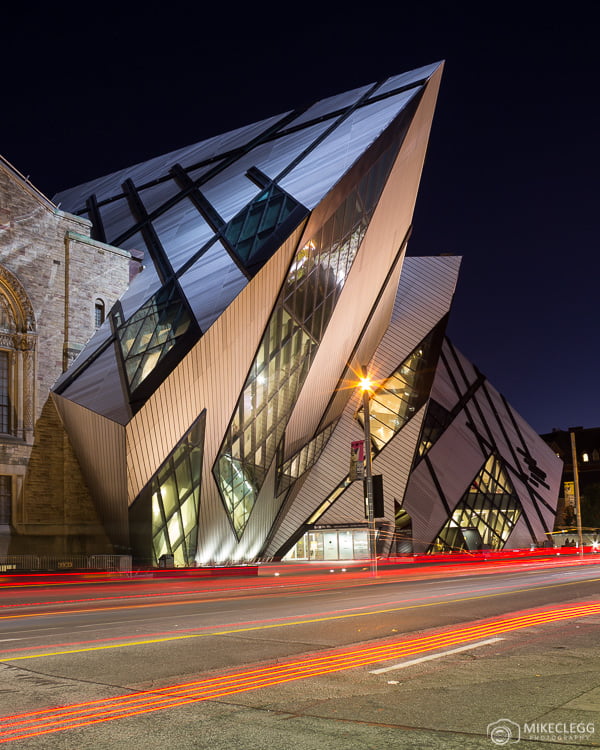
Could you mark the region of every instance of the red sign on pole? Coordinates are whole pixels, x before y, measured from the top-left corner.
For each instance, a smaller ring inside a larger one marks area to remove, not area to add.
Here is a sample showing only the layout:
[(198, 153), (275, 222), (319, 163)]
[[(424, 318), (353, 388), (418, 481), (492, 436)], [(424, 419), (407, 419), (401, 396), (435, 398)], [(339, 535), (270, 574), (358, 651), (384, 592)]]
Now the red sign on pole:
[(364, 476), (364, 440), (354, 441), (351, 444), (350, 469), (349, 475), (351, 481), (358, 479), (362, 479)]

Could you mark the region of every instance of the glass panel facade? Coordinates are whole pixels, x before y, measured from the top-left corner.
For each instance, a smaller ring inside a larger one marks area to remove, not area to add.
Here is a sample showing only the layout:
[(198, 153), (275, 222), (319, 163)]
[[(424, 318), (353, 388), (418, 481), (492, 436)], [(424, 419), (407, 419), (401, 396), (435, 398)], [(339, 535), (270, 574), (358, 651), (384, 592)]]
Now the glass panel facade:
[(12, 477), (7, 475), (0, 475), (0, 525), (8, 525), (11, 523), (12, 509)]
[(368, 559), (368, 533), (366, 529), (358, 529), (337, 529), (315, 530), (306, 533), (282, 559), (289, 560), (308, 560), (321, 561), (344, 560), (355, 560)]
[(436, 401), (430, 398), (424, 420), (421, 434), (421, 438), (418, 450), (418, 457), (420, 458), (426, 454), (451, 422), (452, 416), (448, 410)]
[(250, 203), (231, 220), (224, 231), (223, 238), (245, 268), (256, 273), (268, 258), (261, 255), (261, 248), (266, 240), (270, 238), (275, 228), (286, 220), (292, 211), (300, 205), (290, 196), (273, 184)]
[(286, 490), (304, 473), (314, 466), (326, 444), (337, 423), (337, 421), (330, 424), (298, 452), (287, 461), (278, 467), (277, 488), (277, 494), (280, 494)]
[[(377, 454), (399, 431), (427, 400), (431, 387), (446, 322), (442, 321), (409, 356), (383, 385), (374, 392), (370, 400), (370, 412), (372, 447), (373, 453)], [(308, 520), (310, 524), (316, 523), (352, 483), (348, 474), (321, 504)], [(361, 406), (357, 413), (357, 420), (364, 426), (363, 410)]]
[[(426, 401), (430, 392), (443, 335), (444, 323), (435, 327), (414, 351), (410, 354), (393, 374), (380, 386), (374, 390), (369, 403), (370, 427), (373, 453), (379, 453), (385, 446), (423, 405)], [(357, 419), (364, 427), (364, 413), (361, 405), (357, 413)]]
[(463, 497), (431, 546), (429, 552), (469, 550), (476, 549), (502, 549), (522, 512), (521, 504), (500, 459), (492, 454)]
[[(162, 555), (173, 555), (175, 566), (185, 566), (193, 564), (196, 552), (201, 484), (205, 417), (203, 413), (181, 440), (135, 501), (130, 518), (131, 524), (138, 536), (138, 557), (149, 557), (153, 565), (158, 566)], [(151, 551), (149, 555), (140, 554), (140, 550), (147, 547), (151, 538)]]
[(339, 559), (338, 546), (338, 535), (336, 531), (323, 532), (323, 552), (325, 560), (335, 560)]
[(186, 306), (184, 305), (175, 282), (171, 281), (163, 287), (123, 324), (119, 327), (118, 336), (130, 390), (134, 391), (140, 384), (155, 368), (177, 341), (189, 328), (191, 319)]
[(218, 459), (216, 475), (225, 504), (237, 535), (241, 535), (245, 527), (268, 468), (272, 461), (282, 437), (291, 407), (308, 368), (312, 348), (316, 345), (284, 308), (280, 308), (272, 317), (254, 363), (252, 375), (247, 381)]
[(296, 254), (282, 292), (265, 332), (213, 469), (224, 503), (237, 538), (242, 535), (267, 472), (274, 459), (289, 417), (331, 316), (386, 180), (398, 146), (381, 156), (325, 224)]
[(353, 534), (351, 530), (338, 531), (338, 537), (339, 559), (344, 560), (353, 559), (354, 555), (353, 544)]

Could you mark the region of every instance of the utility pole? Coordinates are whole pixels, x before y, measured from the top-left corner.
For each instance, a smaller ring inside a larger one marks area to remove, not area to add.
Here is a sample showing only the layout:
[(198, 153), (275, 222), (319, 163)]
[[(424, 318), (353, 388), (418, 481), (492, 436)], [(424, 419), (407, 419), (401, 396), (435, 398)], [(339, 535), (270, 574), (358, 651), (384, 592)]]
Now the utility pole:
[(571, 442), (573, 471), (576, 509), (578, 537), (579, 555), (583, 556), (583, 542), (582, 527), (581, 510), (579, 485), (578, 462), (576, 444), (576, 431), (582, 428), (578, 427), (569, 428)]

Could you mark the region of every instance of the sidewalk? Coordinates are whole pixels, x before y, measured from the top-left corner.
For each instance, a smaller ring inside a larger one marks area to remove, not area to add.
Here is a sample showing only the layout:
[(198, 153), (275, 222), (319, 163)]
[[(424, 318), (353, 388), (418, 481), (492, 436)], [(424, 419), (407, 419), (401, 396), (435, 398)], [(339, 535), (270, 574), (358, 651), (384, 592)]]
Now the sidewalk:
[[(505, 630), (511, 624), (494, 617), (500, 626), (486, 634), (488, 620), (386, 640), (393, 645), (413, 640), (413, 650), (379, 662), (367, 657), (361, 665), (341, 669), (342, 661), (311, 676), (307, 660), (354, 649), (315, 652), (262, 666), (256, 664), (236, 673), (254, 689), (218, 689), (221, 680), (232, 677), (230, 673), (206, 673), (198, 676), (207, 692), (176, 707), (14, 742), (15, 750), (101, 750), (142, 747), (146, 750), (296, 750), (374, 750), (401, 749), (438, 750), (487, 749), (508, 745), (520, 750), (600, 747), (600, 602), (595, 603), (591, 614), (549, 623), (538, 617), (525, 629)], [(269, 669), (287, 670), (299, 664), (308, 670), (302, 679), (291, 679), (268, 684)], [(441, 636), (462, 629), (477, 637), (443, 645)], [(417, 641), (433, 643), (432, 638), (439, 638), (440, 647), (420, 654), (414, 647)], [(382, 640), (361, 644), (356, 649), (380, 648)], [(168, 688), (160, 687), (155, 700), (164, 700)], [(120, 693), (125, 703), (133, 697), (127, 692)], [(263, 677), (253, 674), (259, 668)]]

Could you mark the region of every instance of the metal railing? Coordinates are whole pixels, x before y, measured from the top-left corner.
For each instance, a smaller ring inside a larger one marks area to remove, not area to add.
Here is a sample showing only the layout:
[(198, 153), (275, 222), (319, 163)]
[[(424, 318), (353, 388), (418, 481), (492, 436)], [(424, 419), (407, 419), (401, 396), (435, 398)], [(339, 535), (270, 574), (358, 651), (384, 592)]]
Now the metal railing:
[(0, 572), (12, 572), (46, 571), (67, 572), (71, 570), (98, 570), (114, 572), (132, 572), (132, 559), (130, 555), (118, 555), (98, 554), (96, 555), (75, 555), (53, 556), (23, 555), (0, 555)]

